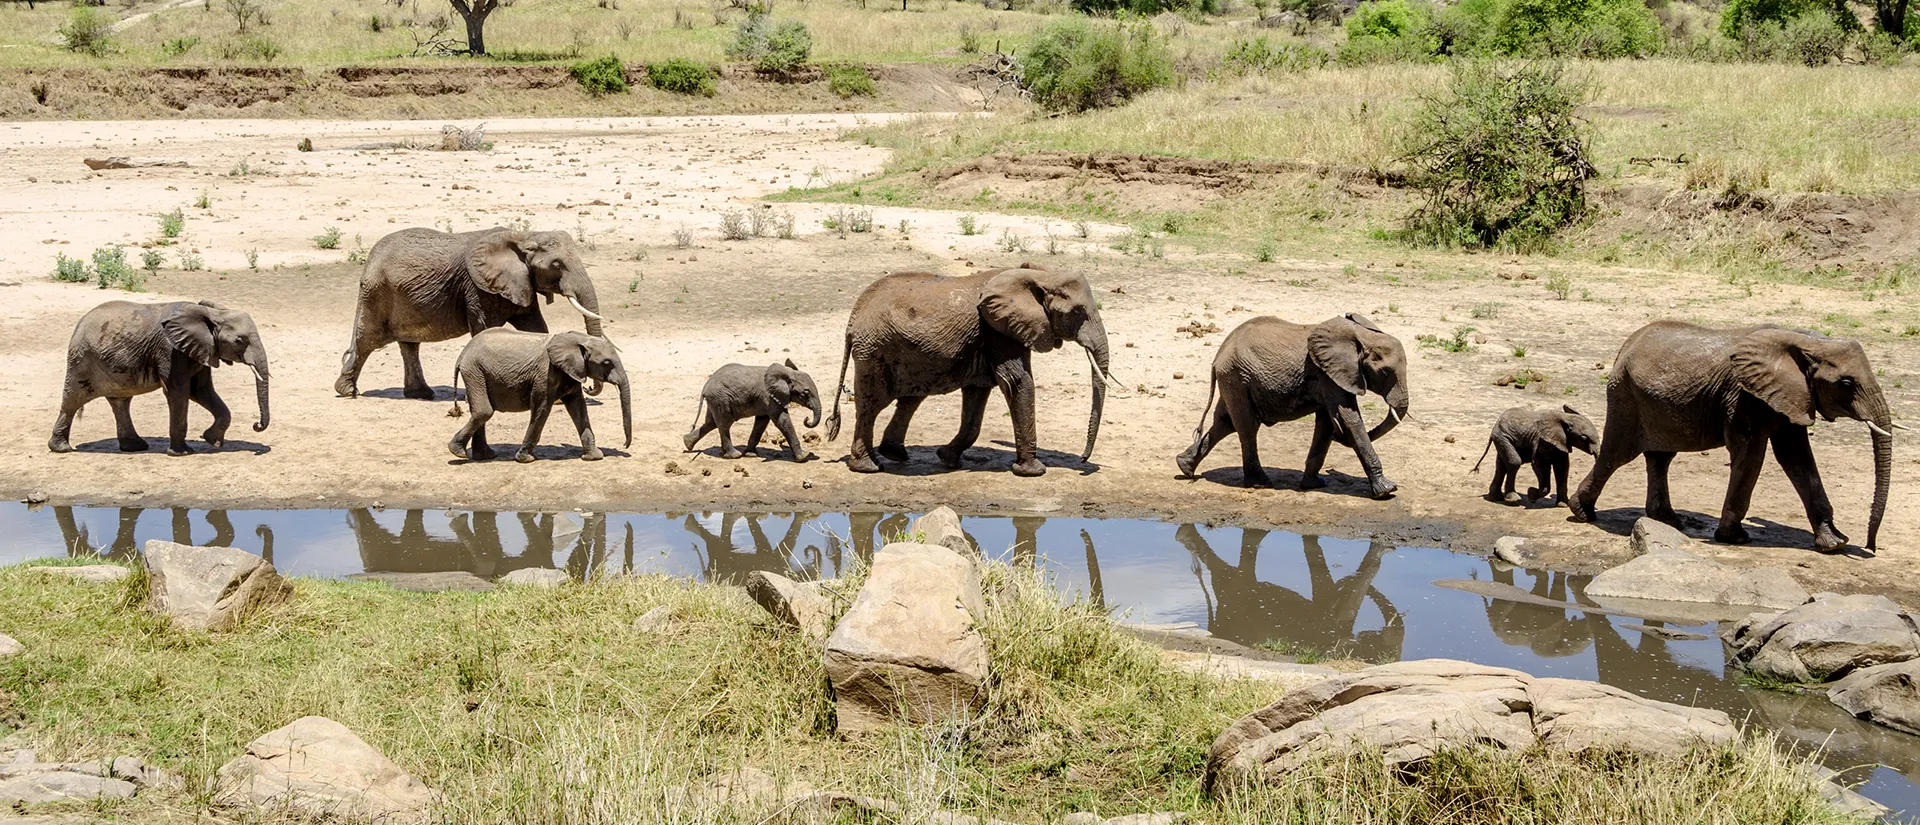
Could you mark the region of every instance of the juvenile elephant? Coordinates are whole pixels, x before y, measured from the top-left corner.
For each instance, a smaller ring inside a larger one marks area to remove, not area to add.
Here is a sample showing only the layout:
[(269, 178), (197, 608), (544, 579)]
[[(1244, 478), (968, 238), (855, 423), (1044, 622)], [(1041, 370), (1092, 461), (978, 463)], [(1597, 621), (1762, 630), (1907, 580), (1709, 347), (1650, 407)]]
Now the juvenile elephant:
[[(463, 379), (467, 384), (471, 416), (449, 443), (449, 450), (457, 457), (485, 461), (495, 456), (486, 439), (485, 425), (495, 412), (530, 412), (529, 425), (515, 460), (525, 463), (535, 460), (533, 452), (554, 402), (564, 404), (580, 434), (583, 460), (600, 460), (603, 456), (591, 428), (585, 397), (605, 382), (618, 386), (626, 447), (632, 442), (630, 382), (617, 353), (606, 339), (575, 332), (541, 334), (493, 328), (475, 335), (459, 355), (454, 382), (456, 401), (452, 414), (459, 415), (458, 386)], [(581, 386), (590, 380), (592, 388)]]
[(1600, 435), (1591, 421), (1568, 404), (1557, 410), (1538, 411), (1517, 406), (1504, 412), (1494, 424), (1487, 446), (1472, 472), (1477, 472), (1489, 452), (1497, 448), (1496, 468), (1486, 499), (1512, 504), (1523, 500), (1515, 491), (1518, 471), (1523, 464), (1531, 462), (1539, 485), (1526, 491), (1526, 501), (1557, 493), (1556, 504), (1566, 504), (1570, 451), (1579, 450), (1592, 456)]
[(1843, 548), (1849, 540), (1833, 526), (1833, 515), (1807, 435), (1814, 418), (1849, 417), (1865, 421), (1871, 433), (1876, 482), (1865, 547), (1875, 549), (1890, 486), (1893, 441), (1891, 412), (1862, 347), (1855, 341), (1828, 338), (1814, 331), (1765, 326), (1718, 329), (1671, 321), (1656, 321), (1631, 334), (1618, 353), (1607, 388), (1607, 420), (1596, 464), (1580, 485), (1571, 506), (1574, 521), (1589, 521), (1610, 474), (1644, 453), (1647, 460), (1646, 514), (1659, 520), (1678, 523), (1669, 498), (1668, 470), (1675, 453), (1728, 448), (1731, 474), (1714, 540), (1731, 544), (1745, 543), (1749, 537), (1742, 525), (1769, 444), (1802, 501), (1813, 530), (1815, 548), (1824, 552)]
[[(1298, 487), (1304, 490), (1326, 486), (1320, 475), (1329, 444), (1336, 441), (1355, 450), (1370, 482), (1374, 498), (1389, 496), (1397, 486), (1384, 476), (1373, 442), (1394, 428), (1409, 406), (1405, 350), (1397, 338), (1383, 332), (1364, 316), (1350, 313), (1309, 327), (1266, 316), (1251, 319), (1235, 329), (1222, 343), (1214, 360), (1208, 400), (1194, 443), (1175, 460), (1182, 475), (1191, 478), (1209, 451), (1229, 434), (1239, 433), (1245, 486), (1267, 486), (1271, 483), (1260, 463), (1257, 441), (1260, 426), (1315, 415), (1315, 431)], [(1369, 391), (1380, 394), (1388, 404), (1388, 417), (1369, 433), (1360, 410), (1360, 399)], [(1219, 391), (1220, 405), (1213, 406), (1214, 392)]]
[(789, 404), (804, 404), (813, 415), (805, 426), (810, 429), (820, 424), (822, 406), (814, 381), (788, 358), (784, 363), (762, 368), (730, 363), (716, 371), (704, 385), (694, 427), (683, 439), (686, 450), (691, 451), (702, 437), (717, 429), (720, 434), (723, 458), (734, 459), (744, 455), (732, 441), (731, 427), (736, 420), (752, 417), (754, 421), (746, 446), (746, 452), (755, 452), (768, 423), (772, 421), (786, 439), (794, 461), (805, 462), (814, 456), (804, 448), (787, 412)]
[(231, 310), (210, 301), (146, 304), (109, 300), (90, 311), (79, 321), (70, 340), (62, 402), (48, 446), (55, 453), (70, 452), (70, 427), (85, 403), (105, 396), (115, 416), (119, 449), (131, 452), (147, 450), (147, 442), (135, 431), (130, 415), (130, 397), (162, 389), (169, 408), (169, 455), (179, 456), (194, 452), (186, 443), (187, 403), (190, 399), (214, 415), (212, 425), (202, 435), (210, 447), (221, 447), (232, 416), (216, 391), (211, 375), (212, 367), (238, 362), (247, 364), (254, 373), (259, 418), (252, 429), (263, 432), (269, 424), (269, 368), (263, 342), (252, 318), (245, 312)]
[(548, 328), (535, 296), (561, 296), (583, 315), (588, 334), (602, 336), (596, 293), (570, 234), (561, 231), (533, 232), (497, 227), (474, 232), (448, 233), (422, 228), (404, 229), (386, 236), (374, 245), (362, 273), (351, 340), (342, 357), (342, 369), (334, 389), (339, 396), (356, 396), (358, 376), (370, 354), (390, 343), (399, 342), (404, 368), (404, 396), (418, 399), (434, 398), (419, 361), (419, 343), (443, 341), (507, 324), (524, 331), (545, 333)]
[(951, 278), (918, 271), (889, 274), (868, 286), (856, 300), (848, 322), (836, 403), (828, 424), (828, 439), (837, 438), (840, 420), (839, 399), (849, 359), (854, 363), (856, 419), (848, 467), (855, 472), (878, 472), (871, 437), (877, 416), (891, 403), (898, 403), (876, 453), (895, 462), (908, 460), (904, 442), (912, 416), (926, 396), (962, 391), (962, 423), (954, 439), (936, 452), (945, 467), (957, 469), (979, 433), (990, 391), (997, 385), (1009, 405), (1015, 436), (1015, 476), (1041, 476), (1046, 469), (1037, 457), (1031, 352), (1049, 352), (1070, 339), (1083, 347), (1091, 363), (1092, 403), (1083, 459), (1091, 457), (1104, 405), (1109, 354), (1108, 340), (1088, 281), (1082, 276), (1049, 271), (1031, 264)]

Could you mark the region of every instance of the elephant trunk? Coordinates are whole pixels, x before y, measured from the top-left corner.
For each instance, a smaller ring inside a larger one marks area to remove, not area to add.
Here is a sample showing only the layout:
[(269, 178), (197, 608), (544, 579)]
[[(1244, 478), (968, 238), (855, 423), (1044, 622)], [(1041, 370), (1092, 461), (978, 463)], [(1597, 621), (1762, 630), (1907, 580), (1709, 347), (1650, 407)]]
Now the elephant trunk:
[(1870, 423), (1875, 475), (1875, 485), (1873, 501), (1870, 513), (1866, 549), (1876, 549), (1878, 532), (1882, 522), (1889, 494), (1893, 461), (1893, 448), (1892, 419), (1884, 398), (1877, 396), (1864, 406), (1865, 418)]
[(808, 429), (812, 429), (817, 427), (821, 420), (823, 412), (823, 404), (817, 393), (809, 399), (808, 407), (812, 417), (803, 425)]
[(246, 354), (246, 362), (253, 371), (256, 379), (256, 394), (258, 414), (258, 421), (252, 426), (255, 432), (265, 431), (270, 423), (269, 388), (270, 375), (268, 361), (263, 348), (256, 343)]
[(1098, 317), (1092, 317), (1082, 325), (1076, 340), (1086, 351), (1091, 365), (1091, 380), (1092, 400), (1082, 461), (1090, 459), (1096, 443), (1105, 404), (1109, 361), (1108, 337)]
[(586, 331), (589, 335), (605, 338), (596, 291), (589, 279), (582, 275), (572, 284), (561, 291), (581, 313)]
[(1369, 441), (1376, 441), (1395, 428), (1409, 410), (1409, 395), (1404, 383), (1397, 383), (1384, 395), (1389, 411), (1388, 415), (1368, 432)]
[(624, 439), (623, 448), (630, 448), (632, 436), (631, 398), (630, 381), (625, 371), (621, 370), (616, 375), (614, 379), (619, 392)]

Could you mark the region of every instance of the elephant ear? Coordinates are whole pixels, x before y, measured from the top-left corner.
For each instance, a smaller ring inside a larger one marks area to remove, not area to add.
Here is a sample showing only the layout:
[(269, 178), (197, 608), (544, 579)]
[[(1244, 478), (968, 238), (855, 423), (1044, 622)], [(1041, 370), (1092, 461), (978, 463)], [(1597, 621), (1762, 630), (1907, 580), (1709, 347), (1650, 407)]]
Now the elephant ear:
[(1805, 347), (1815, 342), (1811, 337), (1795, 331), (1782, 329), (1761, 329), (1750, 333), (1736, 342), (1729, 357), (1734, 377), (1740, 388), (1763, 401), (1797, 425), (1806, 426), (1813, 423), (1814, 403), (1807, 376)]
[(1570, 437), (1571, 422), (1566, 420), (1559, 416), (1549, 415), (1543, 425), (1538, 427), (1537, 435), (1540, 441), (1550, 445), (1564, 453), (1570, 453)]
[(525, 241), (525, 233), (516, 231), (501, 231), (486, 236), (472, 248), (467, 259), (468, 272), (476, 286), (485, 291), (506, 298), (517, 306), (529, 306), (533, 302), (534, 292), (529, 269), (521, 257), (519, 246)]
[(586, 344), (576, 332), (563, 335), (555, 335), (548, 341), (546, 347), (549, 360), (553, 367), (560, 370), (576, 382), (585, 383), (590, 380), (587, 370), (587, 359), (589, 355)]
[(1016, 268), (1001, 271), (989, 280), (983, 289), (979, 304), (981, 315), (991, 328), (1020, 342), (1029, 349), (1040, 352), (1049, 352), (1061, 343), (1054, 334), (1040, 294), (1041, 288), (1034, 277), (1035, 269)]
[(1359, 337), (1358, 328), (1371, 328), (1364, 316), (1349, 316), (1332, 319), (1317, 325), (1308, 336), (1308, 355), (1313, 364), (1332, 379), (1340, 388), (1358, 397), (1368, 392), (1365, 377), (1361, 367), (1365, 347)]
[(199, 304), (181, 304), (161, 320), (161, 328), (172, 346), (203, 366), (212, 364), (214, 356), (213, 320), (206, 307)]
[(773, 365), (768, 368), (764, 374), (765, 388), (769, 397), (775, 402), (776, 406), (784, 408), (790, 403), (793, 390), (793, 384), (788, 374), (778, 365)]

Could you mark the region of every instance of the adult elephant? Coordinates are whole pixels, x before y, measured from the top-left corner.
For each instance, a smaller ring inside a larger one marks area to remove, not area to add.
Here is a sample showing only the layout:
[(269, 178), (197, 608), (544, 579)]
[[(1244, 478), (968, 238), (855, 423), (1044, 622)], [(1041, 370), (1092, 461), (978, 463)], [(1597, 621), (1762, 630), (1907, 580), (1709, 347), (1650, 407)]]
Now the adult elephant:
[(419, 361), (419, 344), (447, 340), (507, 324), (531, 333), (549, 331), (535, 297), (563, 297), (583, 315), (588, 334), (603, 336), (596, 292), (571, 236), (563, 231), (534, 232), (496, 227), (473, 232), (449, 233), (423, 228), (404, 229), (386, 236), (373, 246), (362, 274), (351, 341), (344, 354), (335, 392), (344, 397), (356, 396), (358, 376), (370, 354), (390, 343), (399, 342), (404, 367), (404, 396), (417, 399), (434, 398)]
[(1647, 458), (1646, 514), (1658, 520), (1678, 523), (1669, 498), (1668, 469), (1675, 454), (1728, 447), (1731, 473), (1715, 541), (1744, 544), (1749, 537), (1742, 525), (1769, 444), (1803, 502), (1819, 551), (1843, 548), (1849, 540), (1833, 526), (1833, 510), (1822, 484), (1807, 434), (1816, 415), (1829, 421), (1841, 416), (1864, 420), (1872, 433), (1876, 482), (1866, 546), (1874, 549), (1890, 486), (1893, 435), (1890, 409), (1862, 347), (1855, 341), (1829, 338), (1813, 331), (1766, 326), (1718, 329), (1662, 320), (1643, 327), (1628, 337), (1617, 356), (1608, 384), (1606, 420), (1599, 455), (1571, 503), (1574, 521), (1589, 521), (1610, 474), (1641, 455)]
[[(962, 422), (954, 439), (936, 452), (945, 467), (959, 469), (965, 451), (977, 440), (990, 391), (997, 386), (1009, 404), (1015, 436), (1015, 476), (1033, 477), (1046, 472), (1037, 456), (1031, 352), (1049, 352), (1069, 340), (1083, 347), (1092, 365), (1092, 404), (1082, 460), (1092, 456), (1104, 405), (1109, 355), (1107, 336), (1088, 282), (1083, 276), (1053, 272), (1029, 263), (1016, 267), (951, 278), (919, 271), (889, 274), (868, 286), (857, 298), (849, 319), (834, 409), (828, 423), (828, 439), (837, 438), (840, 422), (839, 401), (849, 359), (854, 363), (856, 417), (848, 467), (855, 472), (878, 472), (872, 453), (899, 463), (908, 459), (904, 441), (913, 414), (926, 396), (962, 391)], [(877, 450), (872, 445), (873, 426), (880, 412), (897, 401), (897, 406)]]
[(106, 397), (115, 416), (119, 449), (130, 452), (147, 450), (147, 442), (135, 432), (130, 413), (131, 396), (162, 389), (169, 408), (169, 455), (180, 456), (194, 452), (186, 443), (188, 401), (199, 404), (213, 415), (212, 424), (202, 434), (209, 447), (222, 447), (232, 417), (229, 410), (214, 388), (211, 370), (221, 364), (245, 363), (254, 372), (259, 418), (252, 428), (258, 433), (269, 427), (269, 366), (261, 336), (250, 315), (209, 301), (147, 304), (111, 300), (89, 311), (77, 324), (69, 343), (62, 403), (48, 444), (53, 453), (69, 452), (72, 423), (84, 405), (93, 399)]

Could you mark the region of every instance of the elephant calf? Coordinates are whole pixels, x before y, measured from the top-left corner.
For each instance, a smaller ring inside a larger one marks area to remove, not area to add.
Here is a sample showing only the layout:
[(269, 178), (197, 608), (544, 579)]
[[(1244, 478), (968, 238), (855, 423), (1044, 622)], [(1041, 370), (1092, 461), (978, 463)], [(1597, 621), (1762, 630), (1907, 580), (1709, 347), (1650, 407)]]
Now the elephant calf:
[(254, 371), (259, 418), (253, 431), (264, 431), (269, 423), (269, 368), (261, 336), (249, 314), (206, 301), (147, 304), (111, 300), (89, 311), (78, 323), (70, 340), (63, 398), (48, 446), (55, 453), (69, 452), (71, 425), (85, 404), (96, 398), (107, 397), (116, 421), (119, 449), (130, 452), (147, 450), (148, 444), (135, 432), (130, 415), (130, 397), (162, 389), (169, 407), (169, 455), (179, 456), (194, 452), (186, 444), (187, 403), (190, 399), (212, 413), (214, 421), (202, 436), (211, 447), (221, 447), (232, 416), (215, 390), (210, 371), (219, 364), (245, 363)]
[(738, 420), (752, 416), (754, 423), (746, 444), (746, 452), (755, 452), (768, 423), (772, 421), (786, 439), (795, 462), (805, 462), (814, 456), (802, 445), (788, 414), (789, 404), (805, 404), (812, 416), (805, 426), (810, 429), (819, 425), (822, 413), (822, 403), (813, 380), (788, 358), (784, 363), (760, 368), (736, 363), (723, 366), (710, 377), (703, 388), (694, 426), (684, 437), (685, 448), (689, 451), (710, 432), (719, 430), (723, 458), (736, 459), (744, 454), (732, 441), (731, 426)]
[(529, 426), (515, 460), (525, 463), (535, 460), (533, 452), (554, 402), (564, 403), (580, 434), (583, 460), (598, 460), (604, 456), (596, 444), (587, 413), (585, 394), (597, 394), (602, 383), (613, 383), (619, 390), (626, 447), (631, 445), (631, 399), (629, 379), (616, 351), (606, 339), (577, 332), (541, 334), (494, 328), (476, 334), (458, 357), (454, 385), (456, 401), (452, 413), (459, 416), (458, 389), (463, 378), (467, 384), (471, 418), (454, 435), (448, 449), (457, 457), (484, 461), (495, 457), (485, 435), (486, 424), (496, 411), (530, 412)]
[(1538, 486), (1525, 492), (1527, 502), (1553, 493), (1557, 506), (1567, 503), (1567, 480), (1571, 450), (1580, 450), (1591, 456), (1599, 439), (1598, 431), (1590, 420), (1569, 405), (1564, 405), (1558, 410), (1539, 411), (1517, 406), (1504, 412), (1494, 424), (1487, 446), (1472, 472), (1478, 472), (1487, 454), (1497, 448), (1496, 468), (1486, 499), (1512, 504), (1522, 501), (1515, 491), (1517, 475), (1522, 464), (1532, 462)]

